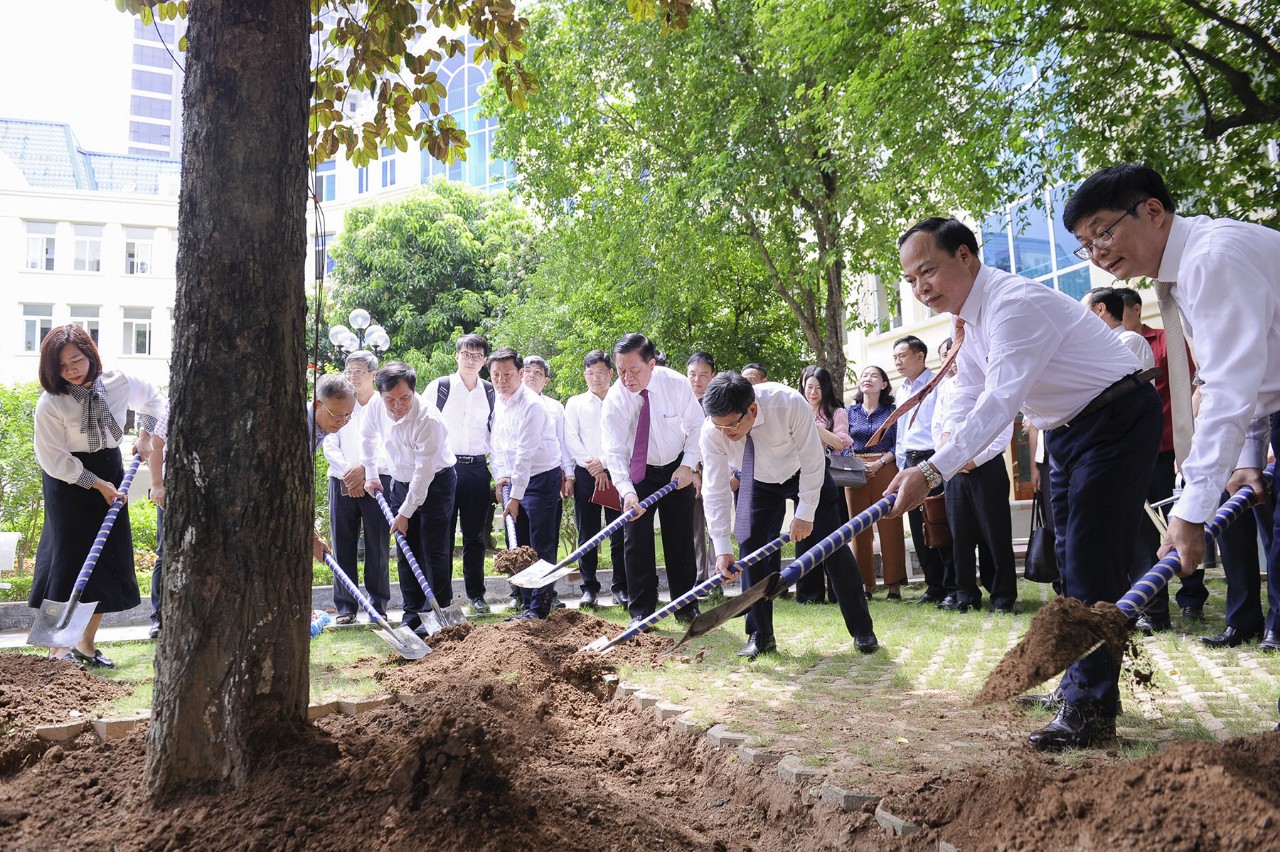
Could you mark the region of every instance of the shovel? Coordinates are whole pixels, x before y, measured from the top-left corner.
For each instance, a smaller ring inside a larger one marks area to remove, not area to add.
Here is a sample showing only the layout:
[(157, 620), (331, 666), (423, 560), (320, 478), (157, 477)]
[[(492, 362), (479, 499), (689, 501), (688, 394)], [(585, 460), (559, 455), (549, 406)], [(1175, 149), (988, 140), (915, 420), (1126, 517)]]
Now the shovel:
[[(1029, 627), (1027, 635), (1002, 658), (975, 699), (976, 704), (994, 703), (1019, 695), (1064, 671), (1078, 660), (1105, 645), (1117, 660), (1122, 659), (1129, 618), (1137, 616), (1180, 569), (1181, 561), (1176, 551), (1171, 551), (1139, 579), (1114, 605), (1100, 601), (1086, 611), (1077, 602), (1071, 613), (1066, 610), (1065, 599), (1059, 598), (1039, 611)], [(1254, 490), (1246, 485), (1220, 507), (1205, 528), (1206, 541), (1210, 542), (1241, 515), (1255, 500)], [(1263, 472), (1264, 482), (1270, 487), (1274, 471), (1274, 463)]]
[(740, 595), (694, 618), (683, 637), (671, 647), (671, 652), (691, 639), (701, 636), (724, 623), (744, 613), (758, 601), (774, 599), (812, 569), (826, 560), (837, 548), (845, 546), (856, 536), (884, 517), (893, 505), (897, 495), (892, 494), (877, 502), (834, 531), (811, 548), (780, 572), (770, 574)]
[(432, 649), (409, 627), (392, 628), (383, 615), (379, 613), (370, 600), (340, 567), (331, 554), (327, 550), (324, 554), (324, 561), (335, 577), (359, 603), (379, 628), (373, 632), (405, 659), (414, 660), (419, 659), (430, 653)]
[[(451, 625), (466, 623), (467, 619), (458, 605), (452, 605), (446, 608), (441, 608), (427, 579), (410, 548), (406, 538), (402, 533), (396, 532), (396, 541), (410, 565), (414, 575), (424, 592), (430, 612), (419, 614), (419, 618), (429, 634), (434, 634)], [(381, 491), (374, 491), (373, 495), (389, 525), (394, 522), (394, 516)]]
[[(643, 632), (647, 632), (658, 622), (687, 605), (705, 597), (731, 579), (717, 571), (715, 575), (672, 601), (649, 616), (632, 625), (612, 640), (602, 636), (580, 650), (594, 650), (603, 654), (622, 642), (628, 641)], [(781, 549), (790, 539), (789, 534), (784, 534), (734, 563), (733, 569), (734, 577), (744, 569), (763, 560)]]
[[(81, 603), (81, 598), (116, 520), (126, 500), (122, 498), (116, 498), (109, 508), (94, 542), (75, 581), (69, 600), (65, 604), (46, 599), (42, 604), (32, 625), (25, 644), (55, 648), (71, 647), (79, 641), (96, 609), (96, 602)], [(118, 490), (127, 495), (141, 460), (139, 456), (134, 456)]]
[(557, 580), (573, 572), (572, 565), (622, 527), (639, 516), (641, 511), (648, 509), (661, 499), (675, 490), (677, 486), (676, 481), (672, 481), (643, 500), (637, 509), (628, 510), (606, 526), (598, 533), (559, 562), (553, 566), (543, 560), (539, 560), (527, 568), (511, 576), (508, 582), (523, 588), (540, 588)]

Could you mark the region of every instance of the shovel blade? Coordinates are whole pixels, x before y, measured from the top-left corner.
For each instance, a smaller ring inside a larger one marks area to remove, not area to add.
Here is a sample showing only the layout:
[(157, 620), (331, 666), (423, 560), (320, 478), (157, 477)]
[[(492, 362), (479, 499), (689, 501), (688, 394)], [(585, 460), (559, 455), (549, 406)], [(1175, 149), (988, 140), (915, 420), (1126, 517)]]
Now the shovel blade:
[(468, 620), (460, 605), (456, 604), (452, 604), (439, 610), (436, 614), (437, 616), (445, 626), (451, 626), (459, 624), (467, 623)]
[(613, 643), (607, 636), (601, 636), (581, 648), (580, 651), (594, 651), (603, 653), (609, 650), (613, 647)]
[(545, 586), (573, 572), (573, 567), (557, 568), (545, 560), (539, 559), (535, 563), (511, 576), (508, 580), (511, 584), (522, 588), (535, 589)]
[(416, 660), (422, 658), (433, 651), (430, 647), (408, 627), (399, 627), (391, 630), (378, 629), (373, 632), (385, 642), (398, 654), (405, 659)]
[(46, 599), (37, 613), (26, 641), (28, 645), (56, 648), (71, 647), (79, 642), (96, 609), (96, 602), (78, 602), (74, 604), (53, 601)]
[(780, 574), (776, 572), (764, 578), (738, 596), (728, 599), (722, 604), (696, 616), (689, 625), (685, 635), (669, 649), (668, 653), (675, 650), (690, 640), (701, 636), (730, 620), (746, 612), (754, 604), (765, 599), (771, 599), (776, 596), (780, 583)]
[(419, 613), (419, 619), (423, 628), (424, 628), (428, 635), (433, 635), (444, 629), (445, 625), (438, 615), (438, 609)]

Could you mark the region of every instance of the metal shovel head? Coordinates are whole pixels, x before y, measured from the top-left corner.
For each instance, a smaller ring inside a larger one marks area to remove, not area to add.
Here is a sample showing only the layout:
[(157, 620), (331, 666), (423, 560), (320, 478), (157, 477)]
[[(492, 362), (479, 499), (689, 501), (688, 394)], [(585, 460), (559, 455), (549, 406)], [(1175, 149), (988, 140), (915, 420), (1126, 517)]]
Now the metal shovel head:
[(419, 613), (419, 619), (423, 628), (424, 628), (428, 635), (433, 635), (444, 629), (445, 625), (439, 614), (439, 607), (434, 610), (430, 610)]
[(398, 654), (405, 659), (413, 660), (420, 659), (433, 651), (411, 628), (403, 626), (391, 630), (377, 629), (372, 632), (385, 642)]
[(465, 623), (468, 621), (459, 604), (453, 604), (442, 608), (437, 604), (432, 607), (432, 613), (442, 626), (451, 626)]
[(45, 599), (38, 611), (26, 641), (28, 645), (56, 648), (62, 648), (74, 646), (79, 642), (96, 609), (96, 602), (78, 602), (74, 605)]
[(571, 573), (574, 569), (570, 566), (558, 568), (545, 560), (540, 559), (531, 565), (509, 577), (509, 582), (513, 585), (523, 588), (535, 589), (540, 588)]
[(675, 650), (691, 639), (701, 636), (730, 620), (746, 612), (754, 604), (764, 599), (772, 599), (779, 592), (781, 584), (779, 573), (774, 572), (758, 582), (739, 596), (727, 599), (723, 604), (701, 613), (692, 620), (685, 635), (669, 649), (668, 653)]
[(581, 651), (595, 651), (602, 654), (614, 648), (615, 640), (611, 640), (606, 636), (601, 636), (579, 649)]

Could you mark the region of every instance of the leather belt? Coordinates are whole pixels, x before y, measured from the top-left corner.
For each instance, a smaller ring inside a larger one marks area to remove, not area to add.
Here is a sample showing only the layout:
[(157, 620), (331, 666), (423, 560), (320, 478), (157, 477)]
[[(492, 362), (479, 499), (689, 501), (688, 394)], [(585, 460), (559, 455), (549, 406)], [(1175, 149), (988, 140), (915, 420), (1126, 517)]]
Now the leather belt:
[(904, 452), (905, 457), (910, 463), (914, 464), (930, 458), (935, 454), (935, 450), (931, 449), (929, 450), (908, 450)]
[(1074, 417), (1059, 428), (1066, 429), (1100, 410), (1124, 395), (1142, 386), (1163, 374), (1163, 370), (1159, 368), (1150, 368), (1143, 371), (1128, 374), (1107, 387), (1092, 400)]
[(486, 457), (482, 455), (457, 455), (456, 458), (458, 464), (486, 464)]

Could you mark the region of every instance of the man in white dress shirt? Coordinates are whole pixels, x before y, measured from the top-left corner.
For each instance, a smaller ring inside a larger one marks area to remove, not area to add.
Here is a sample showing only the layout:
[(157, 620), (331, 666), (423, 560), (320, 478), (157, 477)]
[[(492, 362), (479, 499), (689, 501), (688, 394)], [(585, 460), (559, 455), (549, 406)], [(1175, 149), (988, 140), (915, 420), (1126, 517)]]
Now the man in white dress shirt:
[[(1204, 216), (1181, 218), (1160, 174), (1145, 165), (1123, 164), (1096, 171), (1067, 202), (1063, 224), (1082, 242), (1078, 254), (1119, 279), (1146, 277), (1156, 280), (1158, 294), (1165, 290), (1176, 309), (1164, 323), (1166, 335), (1173, 339), (1170, 319), (1179, 319), (1186, 336), (1195, 338), (1201, 397), (1194, 433), (1181, 466), (1186, 485), (1171, 511), (1165, 549), (1175, 548), (1181, 557), (1183, 575), (1193, 572), (1201, 562), (1205, 546), (1203, 524), (1214, 514), (1224, 489), (1232, 493), (1247, 483), (1260, 491), (1268, 432), (1273, 449), (1280, 448), (1280, 232), (1250, 223)], [(1268, 571), (1270, 605), (1261, 648), (1280, 651), (1280, 570)], [(1273, 569), (1280, 564), (1280, 539), (1273, 534), (1268, 563)], [(1174, 408), (1175, 437), (1185, 414)], [(1171, 381), (1176, 346), (1170, 342)]]
[[(954, 219), (930, 218), (915, 225), (900, 237), (900, 260), (915, 297), (932, 310), (955, 314), (957, 370), (949, 440), (932, 458), (899, 473), (886, 491), (899, 495), (893, 511), (899, 514), (922, 503), (929, 489), (953, 477), (1006, 429), (1021, 409), (1037, 428), (1052, 431), (1048, 442), (1059, 566), (1065, 594), (1087, 603), (1117, 600), (1128, 588), (1128, 569), (1162, 430), (1160, 400), (1150, 382), (1142, 379), (1140, 361), (1102, 324), (1074, 299), (1043, 284), (982, 265), (974, 232)], [(1101, 648), (1071, 666), (1063, 676), (1057, 718), (1029, 738), (1040, 750), (1092, 745), (1113, 739), (1119, 706), (1119, 664)]]
[[(710, 578), (713, 569), (705, 520), (705, 515), (701, 495), (695, 501), (694, 511), (693, 532), (696, 572), (695, 581), (700, 584)], [(686, 374), (695, 398), (701, 403), (702, 398), (709, 383), (716, 373), (714, 357), (710, 353), (703, 351), (694, 351), (686, 361)]]
[[(580, 546), (598, 533), (604, 525), (618, 519), (620, 511), (591, 502), (595, 491), (610, 488), (611, 481), (603, 460), (601, 421), (603, 402), (615, 374), (608, 354), (601, 350), (593, 350), (584, 357), (584, 377), (588, 390), (569, 399), (565, 405), (565, 444), (574, 466), (572, 481), (575, 519)], [(613, 565), (612, 580), (612, 593), (615, 604), (625, 606), (627, 602), (624, 548), (624, 531), (620, 529), (610, 537), (610, 551)], [(593, 550), (582, 557), (579, 566), (582, 578), (580, 607), (591, 609), (598, 606), (598, 594), (601, 587), (597, 578), (598, 550)]]
[(456, 457), (454, 509), (448, 532), (451, 554), (455, 531), (461, 524), (462, 540), (462, 567), (465, 592), (475, 614), (487, 614), (491, 610), (485, 599), (484, 566), (486, 536), (492, 523), (491, 501), (491, 476), (487, 460), (495, 406), (495, 393), (491, 384), (479, 376), (489, 352), (488, 340), (477, 334), (465, 334), (455, 341), (456, 373), (433, 380), (425, 389), (423, 397), (441, 412), (448, 431), (448, 448)]
[[(602, 413), (602, 432), (605, 462), (613, 482), (622, 497), (624, 511), (639, 507), (639, 502), (672, 481), (678, 482), (677, 490), (660, 501), (656, 508), (662, 519), (662, 534), (668, 581), (672, 599), (693, 587), (695, 572), (692, 532), (693, 503), (700, 484), (695, 469), (701, 460), (698, 438), (704, 415), (685, 377), (666, 367), (657, 367), (655, 345), (642, 335), (632, 333), (621, 338), (614, 346), (615, 363), (621, 379), (607, 392)], [(656, 611), (658, 598), (653, 514), (646, 512), (626, 526), (624, 539), (629, 611), (634, 620), (644, 618)], [(698, 614), (698, 607), (691, 603), (676, 614), (678, 620), (688, 623)]]
[(1155, 368), (1156, 362), (1151, 346), (1142, 335), (1128, 329), (1123, 325), (1124, 309), (1124, 299), (1114, 288), (1101, 287), (1088, 290), (1081, 299), (1082, 304), (1092, 311), (1116, 334), (1118, 339), (1137, 356), (1145, 370)]
[[(546, 408), (538, 396), (522, 382), (523, 359), (513, 348), (499, 348), (489, 356), (489, 373), (498, 397), (493, 430), (492, 458), (496, 497), (501, 501), (504, 486), (510, 485), (510, 499), (502, 506), (503, 514), (514, 517), (518, 541), (512, 545), (528, 545), (536, 550), (540, 558), (554, 564), (557, 560), (561, 490), (563, 476), (560, 443)], [(523, 610), (516, 618), (531, 619), (547, 618), (551, 610), (553, 583), (536, 590), (520, 589)]]
[[(809, 402), (797, 391), (775, 382), (752, 383), (742, 375), (726, 371), (712, 379), (703, 398), (706, 420), (699, 434), (705, 473), (704, 507), (715, 551), (715, 569), (729, 577), (734, 561), (731, 532), (739, 536), (739, 559), (779, 536), (788, 500), (794, 502), (794, 516), (789, 532), (799, 554), (841, 526), (838, 503), (820, 499), (827, 473), (825, 457)], [(860, 575), (850, 547), (838, 547), (822, 565), (836, 593), (847, 629), (862, 653), (873, 653), (878, 647), (865, 596), (853, 580)], [(776, 650), (772, 600), (760, 600), (746, 613), (747, 644), (736, 653), (751, 659)], [(749, 588), (780, 568), (780, 554), (776, 553), (764, 561), (745, 570), (744, 587)], [(735, 522), (730, 522), (734, 504), (730, 480), (733, 470), (741, 471)]]
[[(385, 453), (392, 480), (387, 500), (395, 515), (390, 531), (403, 533), (440, 606), (448, 606), (452, 601), (450, 528), (456, 478), (454, 471), (455, 457), (448, 447), (445, 422), (433, 403), (416, 394), (416, 371), (405, 363), (392, 361), (378, 370), (374, 383), (382, 403), (368, 406), (361, 432), (362, 442), (361, 461), (366, 471), (365, 491), (384, 491), (378, 472), (380, 450)], [(405, 556), (399, 553), (398, 569), (404, 612), (402, 623), (420, 634), (426, 634), (419, 615), (426, 606), (426, 596)]]
[[(378, 359), (373, 353), (361, 350), (350, 354), (346, 360), (345, 376), (355, 388), (356, 403), (352, 418), (335, 433), (327, 435), (322, 443), (323, 451), (329, 466), (329, 488), (330, 528), (333, 554), (340, 567), (354, 583), (359, 583), (357, 564), (358, 541), (363, 527), (365, 539), (364, 565), (366, 590), (376, 610), (384, 616), (390, 596), (389, 573), (389, 525), (373, 499), (365, 499), (366, 471), (361, 461), (362, 445), (361, 429), (371, 401), (380, 405), (380, 399), (375, 399), (374, 377), (378, 368)], [(335, 583), (333, 592), (338, 624), (354, 624), (359, 607), (355, 597), (341, 584)], [(378, 475), (386, 492), (391, 488), (390, 469), (383, 453), (378, 462)]]

